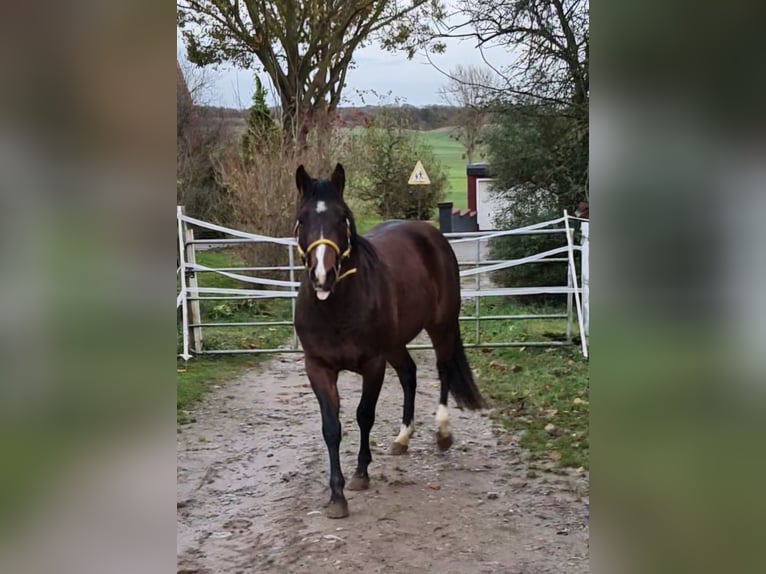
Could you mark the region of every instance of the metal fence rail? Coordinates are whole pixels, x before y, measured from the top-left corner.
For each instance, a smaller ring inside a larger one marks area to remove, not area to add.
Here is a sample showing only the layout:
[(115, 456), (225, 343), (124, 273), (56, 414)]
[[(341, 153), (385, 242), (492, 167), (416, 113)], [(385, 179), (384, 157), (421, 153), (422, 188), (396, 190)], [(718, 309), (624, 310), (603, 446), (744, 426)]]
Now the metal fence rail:
[[(466, 348), (490, 348), (520, 346), (560, 346), (573, 344), (573, 328), (576, 315), (583, 355), (588, 356), (588, 223), (565, 213), (562, 217), (517, 229), (487, 232), (449, 233), (445, 234), (458, 255), (461, 279), (473, 278), (473, 287), (461, 287), (461, 299), (474, 302), (473, 315), (461, 315), (460, 321), (473, 321), (475, 325), (475, 342), (465, 344)], [(182, 311), (183, 349), (179, 356), (187, 360), (194, 354), (231, 354), (289, 352), (302, 352), (294, 327), (290, 346), (262, 349), (204, 349), (203, 328), (247, 327), (260, 328), (294, 326), (295, 303), (300, 282), (296, 280), (296, 273), (304, 270), (304, 266), (295, 264), (295, 240), (291, 238), (274, 238), (223, 227), (187, 216), (180, 205), (177, 210), (179, 256), (177, 305)], [(291, 299), (291, 319), (278, 321), (204, 322), (199, 301), (251, 300), (285, 298)], [(196, 263), (198, 245), (226, 247), (259, 243), (270, 243), (285, 246), (288, 265), (227, 267), (210, 267)], [(482, 343), (480, 326), (483, 321), (566, 319), (566, 341), (509, 341), (498, 343)], [(567, 285), (503, 288), (482, 285), (481, 277), (494, 272), (518, 266), (543, 263), (567, 263)], [(482, 315), (480, 300), (487, 297), (501, 297), (540, 294), (567, 294), (567, 313), (534, 313), (510, 315)], [(482, 260), (482, 246), (495, 238), (537, 234), (563, 234), (562, 246), (523, 258), (504, 260)], [(214, 273), (243, 283), (252, 284), (252, 288), (198, 287), (197, 274)], [(194, 238), (194, 227), (225, 233), (231, 238), (198, 240)], [(570, 224), (572, 220), (582, 221), (582, 245), (575, 245), (573, 229)], [(257, 272), (275, 272), (287, 275), (287, 279), (281, 280), (243, 274)], [(579, 286), (574, 254), (577, 250), (581, 252), (581, 275), (583, 287)], [(407, 348), (425, 349), (431, 346), (414, 344)]]

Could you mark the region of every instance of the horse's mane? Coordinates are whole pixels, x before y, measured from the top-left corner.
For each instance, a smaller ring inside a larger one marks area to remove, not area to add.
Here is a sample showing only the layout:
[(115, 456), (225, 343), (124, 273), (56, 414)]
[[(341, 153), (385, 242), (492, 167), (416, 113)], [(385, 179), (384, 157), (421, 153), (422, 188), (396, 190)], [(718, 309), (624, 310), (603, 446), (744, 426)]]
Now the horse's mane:
[(378, 264), (379, 260), (377, 252), (371, 242), (357, 232), (355, 220), (353, 214), (346, 204), (342, 202), (347, 220), (348, 218), (351, 235), (351, 246), (352, 250), (360, 254), (360, 262), (364, 268), (368, 268)]

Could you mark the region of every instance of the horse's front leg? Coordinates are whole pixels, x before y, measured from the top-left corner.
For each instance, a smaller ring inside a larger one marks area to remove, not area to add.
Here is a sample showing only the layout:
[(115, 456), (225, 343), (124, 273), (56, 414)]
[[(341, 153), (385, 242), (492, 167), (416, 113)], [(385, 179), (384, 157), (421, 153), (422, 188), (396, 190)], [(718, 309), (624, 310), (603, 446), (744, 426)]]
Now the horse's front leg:
[(357, 468), (349, 485), (349, 490), (363, 490), (369, 487), (368, 465), (372, 460), (369, 441), (370, 433), (375, 420), (375, 412), (385, 373), (385, 360), (380, 357), (368, 361), (362, 369), (363, 383), (362, 395), (357, 411), (357, 420), (360, 430), (360, 445)]
[(339, 455), (339, 448), (341, 440), (341, 426), (339, 418), (339, 398), (337, 390), (337, 383), (338, 371), (330, 368), (313, 358), (306, 357), (305, 361), (306, 371), (321, 410), (323, 436), (328, 450), (330, 467), (330, 482), (331, 498), (326, 510), (326, 515), (331, 518), (343, 518), (348, 516), (348, 505), (343, 492), (345, 482), (341, 469)]

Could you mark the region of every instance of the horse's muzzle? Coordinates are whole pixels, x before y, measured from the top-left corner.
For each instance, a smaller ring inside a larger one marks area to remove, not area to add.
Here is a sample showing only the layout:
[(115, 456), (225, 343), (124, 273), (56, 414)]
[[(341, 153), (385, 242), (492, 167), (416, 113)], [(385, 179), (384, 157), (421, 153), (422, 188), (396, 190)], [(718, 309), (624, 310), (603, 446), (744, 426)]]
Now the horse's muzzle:
[(326, 300), (330, 295), (336, 283), (336, 273), (334, 268), (325, 273), (322, 277), (318, 277), (315, 268), (312, 268), (309, 272), (309, 277), (318, 299), (322, 301)]

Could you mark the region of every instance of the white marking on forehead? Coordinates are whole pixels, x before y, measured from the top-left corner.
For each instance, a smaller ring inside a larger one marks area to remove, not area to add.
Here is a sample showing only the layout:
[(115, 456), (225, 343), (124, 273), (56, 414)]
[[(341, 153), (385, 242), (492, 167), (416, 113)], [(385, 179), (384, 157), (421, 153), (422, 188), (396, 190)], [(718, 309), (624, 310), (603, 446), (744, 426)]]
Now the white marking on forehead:
[(408, 446), (409, 440), (414, 432), (414, 425), (412, 422), (409, 426), (401, 425), (400, 432), (394, 441), (395, 442), (404, 446)]
[(321, 213), (326, 211), (327, 209), (325, 202), (321, 200), (317, 202), (316, 213)]

